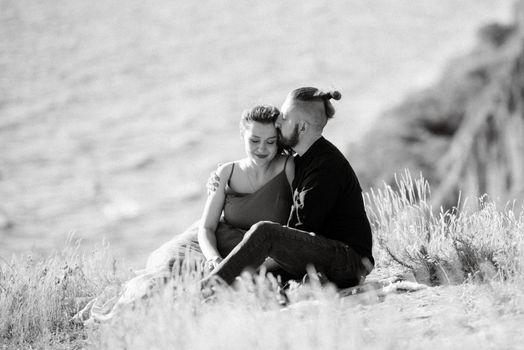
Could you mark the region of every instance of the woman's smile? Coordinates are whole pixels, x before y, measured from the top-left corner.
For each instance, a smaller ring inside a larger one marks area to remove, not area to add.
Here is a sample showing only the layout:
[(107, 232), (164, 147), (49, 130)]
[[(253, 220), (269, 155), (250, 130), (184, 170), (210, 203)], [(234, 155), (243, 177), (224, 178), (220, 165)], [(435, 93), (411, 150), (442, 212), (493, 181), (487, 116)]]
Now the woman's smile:
[(277, 143), (278, 141), (278, 137), (276, 129), (273, 123), (263, 123), (252, 121), (253, 122), (246, 123), (241, 131), (244, 142), (246, 154), (257, 165), (266, 165), (271, 162), (277, 153), (278, 149)]

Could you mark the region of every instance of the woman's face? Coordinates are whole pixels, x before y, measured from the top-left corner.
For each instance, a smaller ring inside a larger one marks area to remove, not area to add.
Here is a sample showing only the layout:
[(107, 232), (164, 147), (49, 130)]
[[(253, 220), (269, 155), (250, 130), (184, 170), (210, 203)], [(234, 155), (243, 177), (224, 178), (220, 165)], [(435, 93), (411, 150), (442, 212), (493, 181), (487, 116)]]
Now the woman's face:
[(248, 157), (257, 165), (263, 165), (268, 163), (274, 158), (277, 153), (277, 142), (278, 137), (276, 128), (272, 123), (264, 124), (252, 121), (253, 122), (247, 122), (242, 134), (244, 140), (245, 150)]

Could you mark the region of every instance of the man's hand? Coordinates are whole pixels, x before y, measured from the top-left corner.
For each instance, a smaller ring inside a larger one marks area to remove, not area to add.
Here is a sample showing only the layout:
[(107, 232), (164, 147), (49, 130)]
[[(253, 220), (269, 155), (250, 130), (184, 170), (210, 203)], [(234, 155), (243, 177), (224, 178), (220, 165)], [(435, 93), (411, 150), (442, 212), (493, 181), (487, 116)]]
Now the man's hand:
[(208, 195), (209, 195), (217, 191), (220, 182), (220, 178), (216, 172), (217, 171), (212, 171), (214, 172), (211, 172), (209, 177), (206, 183), (206, 186)]

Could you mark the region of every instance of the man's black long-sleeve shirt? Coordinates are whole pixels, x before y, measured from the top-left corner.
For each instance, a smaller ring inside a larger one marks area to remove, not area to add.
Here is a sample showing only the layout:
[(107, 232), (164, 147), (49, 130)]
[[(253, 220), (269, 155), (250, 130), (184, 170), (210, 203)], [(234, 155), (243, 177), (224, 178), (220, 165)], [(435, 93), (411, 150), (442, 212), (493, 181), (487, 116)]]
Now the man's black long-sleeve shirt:
[(295, 177), (292, 185), (293, 189), (293, 205), (287, 226), (321, 235), (330, 239), (338, 240), (347, 244), (363, 257), (368, 257), (373, 263), (372, 250), (372, 238), (370, 226), (365, 210), (360, 185), (355, 173), (346, 158), (332, 143), (321, 137), (300, 157), (295, 157)]

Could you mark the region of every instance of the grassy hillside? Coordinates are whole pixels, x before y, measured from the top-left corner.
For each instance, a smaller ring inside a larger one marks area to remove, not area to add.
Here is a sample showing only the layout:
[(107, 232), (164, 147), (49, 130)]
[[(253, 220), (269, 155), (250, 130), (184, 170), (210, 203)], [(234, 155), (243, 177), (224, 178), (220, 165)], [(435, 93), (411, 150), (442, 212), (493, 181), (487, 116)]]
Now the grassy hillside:
[(81, 349), (161, 349), (165, 348), (188, 349), (316, 349), (320, 348), (401, 349), (439, 348), (444, 349), (518, 349), (524, 340), (521, 327), (524, 316), (524, 208), (497, 208), (493, 203), (483, 202), (482, 209), (470, 212), (461, 208), (435, 216), (432, 212), (427, 182), (423, 178), (413, 179), (407, 174), (400, 179), (398, 189), (385, 186), (365, 195), (375, 240), (376, 269), (368, 279), (375, 280), (401, 273), (406, 278), (432, 286), (408, 293), (387, 293), (395, 284), (357, 294), (341, 294), (329, 285), (323, 287), (314, 283), (294, 289), (289, 293), (291, 303), (285, 309), (278, 305), (275, 281), (261, 276), (240, 281), (235, 288), (220, 288), (214, 299), (205, 301), (198, 290), (199, 270), (185, 268), (162, 288), (123, 312), (111, 322), (80, 327), (70, 323), (69, 319), (92, 298), (103, 293), (114, 294), (131, 273), (127, 270), (125, 262), (112, 258), (110, 249), (106, 246), (87, 254), (81, 254), (76, 246), (71, 244), (56, 254), (44, 260), (35, 260), (28, 256), (0, 263), (0, 341), (1, 348)]

